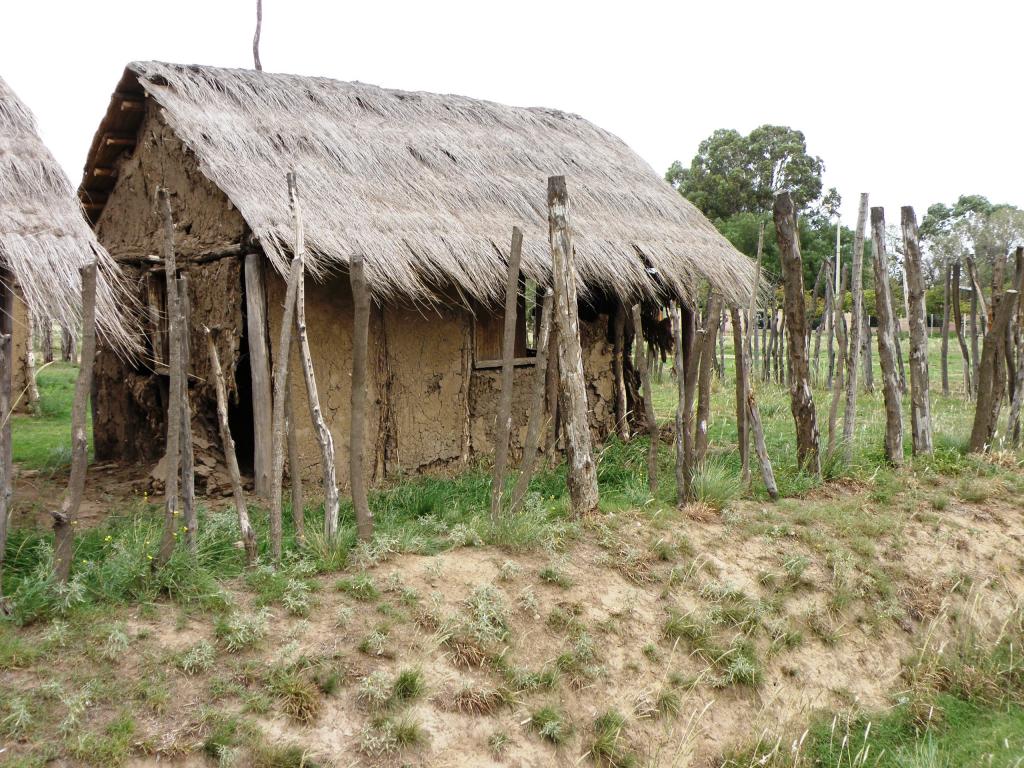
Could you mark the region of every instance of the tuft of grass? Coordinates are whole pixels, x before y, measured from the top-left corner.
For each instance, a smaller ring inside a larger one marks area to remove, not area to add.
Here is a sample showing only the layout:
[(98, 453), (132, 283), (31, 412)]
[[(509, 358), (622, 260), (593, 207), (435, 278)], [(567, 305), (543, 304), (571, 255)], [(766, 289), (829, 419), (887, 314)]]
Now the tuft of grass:
[(183, 654), (178, 662), (178, 667), (189, 676), (207, 672), (213, 667), (216, 655), (214, 647), (207, 640), (202, 640)]
[(596, 764), (610, 768), (633, 768), (638, 765), (638, 758), (630, 751), (624, 747), (622, 735), (626, 724), (625, 718), (615, 710), (610, 710), (598, 716), (593, 723), (594, 738), (589, 751), (591, 757)]
[(734, 470), (723, 461), (715, 459), (709, 459), (695, 469), (692, 482), (694, 500), (702, 503), (718, 511), (725, 509), (736, 496), (742, 486)]
[(266, 637), (268, 630), (269, 611), (265, 608), (249, 613), (235, 611), (218, 618), (215, 624), (215, 635), (229, 652), (236, 652), (254, 647)]
[(553, 566), (548, 566), (541, 570), (538, 575), (543, 582), (555, 585), (563, 589), (568, 589), (573, 586), (573, 582), (571, 578), (559, 569)]
[(336, 588), (341, 591), (360, 601), (372, 601), (377, 600), (380, 596), (380, 592), (369, 574), (362, 573), (355, 576), (346, 578), (339, 579), (336, 583)]
[(269, 675), (267, 689), (277, 701), (283, 714), (301, 723), (310, 723), (315, 721), (321, 711), (322, 697), (320, 688), (304, 671), (292, 666), (274, 668)]
[(392, 685), (391, 694), (391, 702), (397, 705), (408, 703), (422, 696), (426, 687), (424, 675), (419, 668), (405, 668), (398, 673)]
[(543, 739), (558, 746), (563, 743), (571, 736), (573, 729), (561, 709), (555, 706), (545, 706), (532, 713), (529, 722), (530, 727)]
[(511, 741), (511, 739), (505, 731), (494, 731), (488, 738), (488, 747), (491, 753), (495, 758), (500, 760), (504, 755)]

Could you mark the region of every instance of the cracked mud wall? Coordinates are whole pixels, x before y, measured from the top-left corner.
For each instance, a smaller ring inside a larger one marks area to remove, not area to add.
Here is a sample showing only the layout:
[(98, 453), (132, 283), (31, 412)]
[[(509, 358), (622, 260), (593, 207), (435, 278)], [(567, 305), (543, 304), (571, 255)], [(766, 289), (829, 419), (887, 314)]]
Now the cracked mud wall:
[[(245, 221), (223, 193), (201, 174), (194, 157), (184, 148), (150, 102), (148, 113), (139, 130), (137, 147), (117, 160), (117, 182), (96, 227), (98, 239), (121, 264), (145, 315), (149, 269), (138, 266), (138, 258), (162, 253), (162, 222), (155, 203), (156, 188), (161, 185), (170, 190), (172, 212), (176, 227), (175, 246), (179, 264), (204, 254), (222, 251), (241, 242), (246, 232)], [(102, 345), (97, 354), (94, 389), (94, 440), (98, 459), (155, 460), (162, 456), (166, 401), (166, 377), (155, 373), (155, 361), (147, 326), (147, 349), (145, 358), (127, 363)], [(230, 391), (235, 392), (235, 369), (244, 322), (240, 257), (232, 257), (189, 268), (192, 365), (190, 372), (194, 412), (198, 414), (200, 427), (215, 427), (213, 390), (204, 383), (208, 367), (203, 325), (222, 327), (218, 347)], [(162, 285), (165, 279), (162, 269), (151, 274)]]

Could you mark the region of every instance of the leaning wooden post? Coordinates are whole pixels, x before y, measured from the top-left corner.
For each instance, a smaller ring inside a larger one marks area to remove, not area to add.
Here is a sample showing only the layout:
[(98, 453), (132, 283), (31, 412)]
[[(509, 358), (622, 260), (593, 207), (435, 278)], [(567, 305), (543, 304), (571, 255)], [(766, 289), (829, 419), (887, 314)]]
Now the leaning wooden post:
[(648, 458), (647, 463), (649, 489), (652, 496), (656, 495), (658, 487), (657, 466), (659, 431), (653, 404), (653, 394), (650, 376), (650, 372), (642, 329), (641, 304), (632, 306), (632, 316), (634, 328), (634, 343), (636, 347), (637, 365), (640, 375), (643, 394), (645, 413), (645, 424), (649, 438)]
[(962, 310), (960, 298), (960, 286), (961, 264), (958, 259), (951, 267), (951, 299), (952, 303), (951, 310), (953, 318), (954, 328), (962, 358), (962, 365), (964, 381), (964, 399), (971, 399), (974, 393), (972, 360), (971, 355), (964, 332)]
[(353, 298), (354, 315), (353, 324), (353, 353), (351, 393), (350, 462), (350, 483), (359, 539), (367, 541), (373, 537), (373, 517), (368, 502), (363, 457), (364, 453), (367, 392), (367, 369), (370, 302), (364, 270), (364, 259), (362, 254), (354, 254), (350, 261), (350, 280)]
[(189, 552), (194, 555), (197, 549), (198, 526), (195, 495), (195, 487), (194, 450), (192, 437), (189, 377), (190, 363), (190, 324), (191, 318), (187, 276), (183, 274), (177, 281), (179, 308), (182, 321), (179, 338), (181, 346), (180, 366), (181, 388), (181, 434), (180, 438), (181, 460), (181, 482), (182, 512), (186, 545)]
[(867, 193), (861, 193), (850, 270), (850, 289), (852, 297), (852, 304), (847, 365), (846, 395), (843, 425), (843, 452), (845, 461), (849, 463), (852, 457), (856, 417), (857, 394), (860, 355), (863, 344), (862, 333), (865, 323), (863, 293), (863, 256), (869, 199)]
[(670, 305), (670, 312), (674, 345), (674, 363), (676, 371), (678, 401), (675, 416), (675, 475), (677, 490), (677, 503), (681, 508), (688, 500), (688, 484), (686, 472), (686, 420), (684, 412), (686, 405), (686, 382), (682, 332), (682, 322), (680, 305), (673, 301)]
[[(295, 315), (297, 336), (311, 419), (320, 449), (324, 499), (324, 535), (328, 544), (334, 544), (337, 535), (339, 511), (339, 496), (336, 477), (335, 454), (333, 438), (324, 418), (320, 403), (307, 330), (304, 295), (304, 283), (305, 243), (302, 215), (295, 174), (288, 175), (290, 201), (294, 218), (295, 236), (294, 250), (300, 273), (296, 289), (296, 304)], [(304, 512), (301, 508), (297, 512), (292, 504), (296, 522), (303, 520)], [(293, 489), (298, 467), (290, 464), (293, 475)], [(290, 432), (289, 450), (292, 454), (291, 442), (295, 439)], [(304, 530), (296, 532), (304, 541)]]
[[(761, 421), (751, 376), (752, 366), (751, 349), (744, 345), (740, 345), (740, 352), (741, 364), (745, 372), (746, 384), (745, 388), (746, 418), (750, 432), (753, 437), (754, 444), (766, 490), (772, 500), (778, 500), (778, 491), (771, 462), (767, 450)], [(752, 322), (752, 316), (747, 319), (748, 324)], [(738, 310), (735, 321), (738, 321)]]
[(216, 394), (218, 425), (228, 472), (231, 481), (234, 501), (248, 567), (256, 564), (257, 548), (255, 534), (250, 522), (238, 464), (234, 441), (231, 435), (228, 416), (228, 405), (225, 382), (215, 342), (209, 328), (203, 327), (206, 336), (212, 376)]
[(300, 259), (293, 258), (289, 271), (279, 337), (279, 344), (275, 354), (273, 386), (272, 439), (272, 468), (270, 498), (270, 531), (271, 557), (276, 564), (280, 561), (282, 548), (283, 481), (285, 443), (285, 400), (288, 396), (287, 387), (292, 331), (298, 286), (302, 279), (302, 264)]
[(181, 359), (182, 352), (181, 333), (182, 319), (177, 288), (174, 242), (174, 227), (168, 191), (161, 187), (156, 191), (163, 218), (163, 234), (164, 266), (167, 298), (166, 305), (169, 321), (169, 401), (167, 419), (165, 497), (165, 521), (157, 556), (153, 563), (155, 569), (166, 564), (173, 553), (178, 531), (179, 508), (180, 436), (182, 419), (183, 389)]
[(784, 280), (784, 297), (788, 356), (791, 375), (790, 382), (791, 408), (796, 428), (798, 466), (808, 470), (817, 477), (821, 474), (819, 435), (812, 392), (809, 379), (809, 370), (805, 340), (806, 326), (802, 263), (794, 205), (788, 192), (784, 192), (775, 197), (774, 214)]
[(0, 616), (5, 612), (6, 606), (3, 597), (2, 580), (10, 514), (13, 480), (11, 415), (12, 407), (13, 347), (13, 276), (9, 270), (0, 266)]
[(518, 226), (514, 226), (507, 269), (504, 309), (504, 318), (500, 396), (495, 427), (495, 453), (492, 480), (490, 513), (492, 521), (497, 521), (501, 510), (511, 430), (514, 377), (515, 337), (517, 314), (519, 277), (522, 245), (522, 232)]
[(993, 297), (994, 315), (985, 335), (976, 381), (977, 395), (975, 413), (969, 444), (970, 452), (982, 452), (989, 448), (995, 432), (1005, 385), (999, 367), (999, 361), (1003, 353), (1003, 347), (1007, 342), (1007, 331), (1011, 318), (1015, 315), (1020, 292), (1024, 289), (1024, 247), (1017, 247), (1015, 255), (1016, 269), (1013, 288), (1004, 291), (1001, 297)]
[(624, 374), (626, 308), (620, 298), (616, 304), (614, 317), (612, 362), (614, 383), (616, 431), (620, 439), (624, 442), (629, 440), (630, 434), (628, 419), (626, 388)]
[(694, 465), (699, 466), (705, 459), (708, 447), (708, 433), (710, 413), (710, 403), (716, 339), (718, 334), (721, 316), (722, 297), (713, 291), (709, 296), (699, 357), (697, 407), (694, 441)]
[(520, 473), (513, 490), (509, 510), (510, 515), (518, 508), (528, 489), (540, 443), (542, 428), (545, 418), (546, 377), (549, 362), (548, 357), (550, 330), (552, 323), (553, 292), (549, 287), (542, 298), (540, 327), (538, 333), (532, 388), (526, 438), (523, 450)]
[(261, 256), (257, 254), (247, 254), (244, 261), (247, 334), (252, 391), (252, 406), (254, 449), (254, 482), (256, 495), (269, 500), (273, 462), (272, 446), (273, 422), (273, 398), (270, 359), (267, 332), (267, 304)]
[(54, 580), (59, 583), (67, 583), (73, 557), (74, 529), (84, 490), (88, 460), (87, 410), (92, 382), (92, 376), (95, 353), (95, 306), (97, 266), (95, 262), (81, 268), (83, 340), (82, 361), (76, 382), (72, 413), (72, 462), (69, 483), (62, 502), (60, 510), (52, 513), (54, 521)]
[(930, 414), (929, 372), (928, 359), (928, 334), (926, 322), (925, 294), (926, 288), (923, 273), (916, 216), (913, 207), (905, 206), (901, 208), (901, 223), (904, 245), (906, 279), (908, 294), (910, 348), (909, 355), (911, 406), (912, 447), (914, 454), (927, 454), (932, 452), (932, 430)]
[(885, 243), (885, 224), (883, 207), (872, 207), (871, 220), (876, 313), (879, 325), (877, 335), (886, 417), (885, 452), (888, 461), (895, 466), (901, 466), (903, 462), (903, 436), (901, 403), (896, 354), (896, 339)]
[[(844, 397), (845, 387), (845, 366), (847, 358), (847, 335), (844, 330), (843, 313), (843, 297), (847, 288), (847, 278), (845, 273), (840, 276), (838, 293), (833, 297), (833, 326), (837, 344), (832, 383), (833, 387), (829, 412), (828, 429), (828, 455), (833, 456), (836, 447), (838, 410), (840, 401)], [(840, 255), (837, 248), (836, 265), (841, 263)], [(840, 240), (837, 236), (837, 247)]]
[(596, 511), (599, 499), (596, 469), (589, 426), (585, 379), (579, 330), (575, 259), (570, 221), (570, 205), (564, 176), (553, 176), (548, 179), (549, 238), (552, 256), (555, 320), (558, 342), (560, 409), (565, 438), (568, 466), (567, 481), (574, 517), (582, 517)]

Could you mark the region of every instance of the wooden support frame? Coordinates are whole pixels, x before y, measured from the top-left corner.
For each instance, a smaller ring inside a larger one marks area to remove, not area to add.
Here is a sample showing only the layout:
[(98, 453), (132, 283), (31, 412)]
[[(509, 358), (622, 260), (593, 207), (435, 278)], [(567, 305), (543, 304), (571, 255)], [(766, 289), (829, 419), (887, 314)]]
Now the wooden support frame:
[(273, 402), (267, 320), (268, 316), (262, 257), (255, 253), (244, 256), (244, 273), (246, 300), (246, 317), (251, 381), (254, 448), (254, 482), (256, 494), (265, 499), (269, 498), (272, 469), (272, 424)]

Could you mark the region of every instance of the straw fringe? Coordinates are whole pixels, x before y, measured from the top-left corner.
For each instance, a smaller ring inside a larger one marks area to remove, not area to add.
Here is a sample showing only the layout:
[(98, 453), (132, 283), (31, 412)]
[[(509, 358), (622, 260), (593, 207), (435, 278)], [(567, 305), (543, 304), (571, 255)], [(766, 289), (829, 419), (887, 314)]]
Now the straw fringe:
[(745, 306), (753, 283), (753, 266), (711, 224), (619, 139), (577, 116), (549, 109), (515, 108), (458, 96), (405, 92), (323, 78), (138, 61), (128, 68), (163, 109), (168, 123), (197, 158), (202, 171), (229, 196), (278, 270), (286, 272), (292, 235), (284, 176), (295, 170), (307, 201), (305, 221), (309, 272), (321, 279), (356, 253), (364, 253), (368, 283), (378, 299), (405, 298), (428, 302), (446, 285), (480, 301), (498, 301), (503, 287), (508, 234), (514, 224), (524, 229), (523, 272), (541, 282), (548, 282), (550, 269), (545, 191), (547, 176), (566, 175), (569, 184), (577, 262), (585, 292), (608, 291), (627, 299), (671, 293), (690, 301), (706, 279), (732, 303)]
[(65, 328), (74, 329), (80, 324), (81, 294), (80, 267), (97, 259), (99, 264), (97, 288), (97, 323), (99, 332), (110, 345), (127, 353), (135, 349), (135, 337), (125, 320), (126, 295), (120, 272), (112, 259), (97, 241), (85, 218), (73, 186), (39, 137), (33, 115), (0, 77), (0, 261), (13, 275), (30, 309), (37, 318), (55, 321)]

